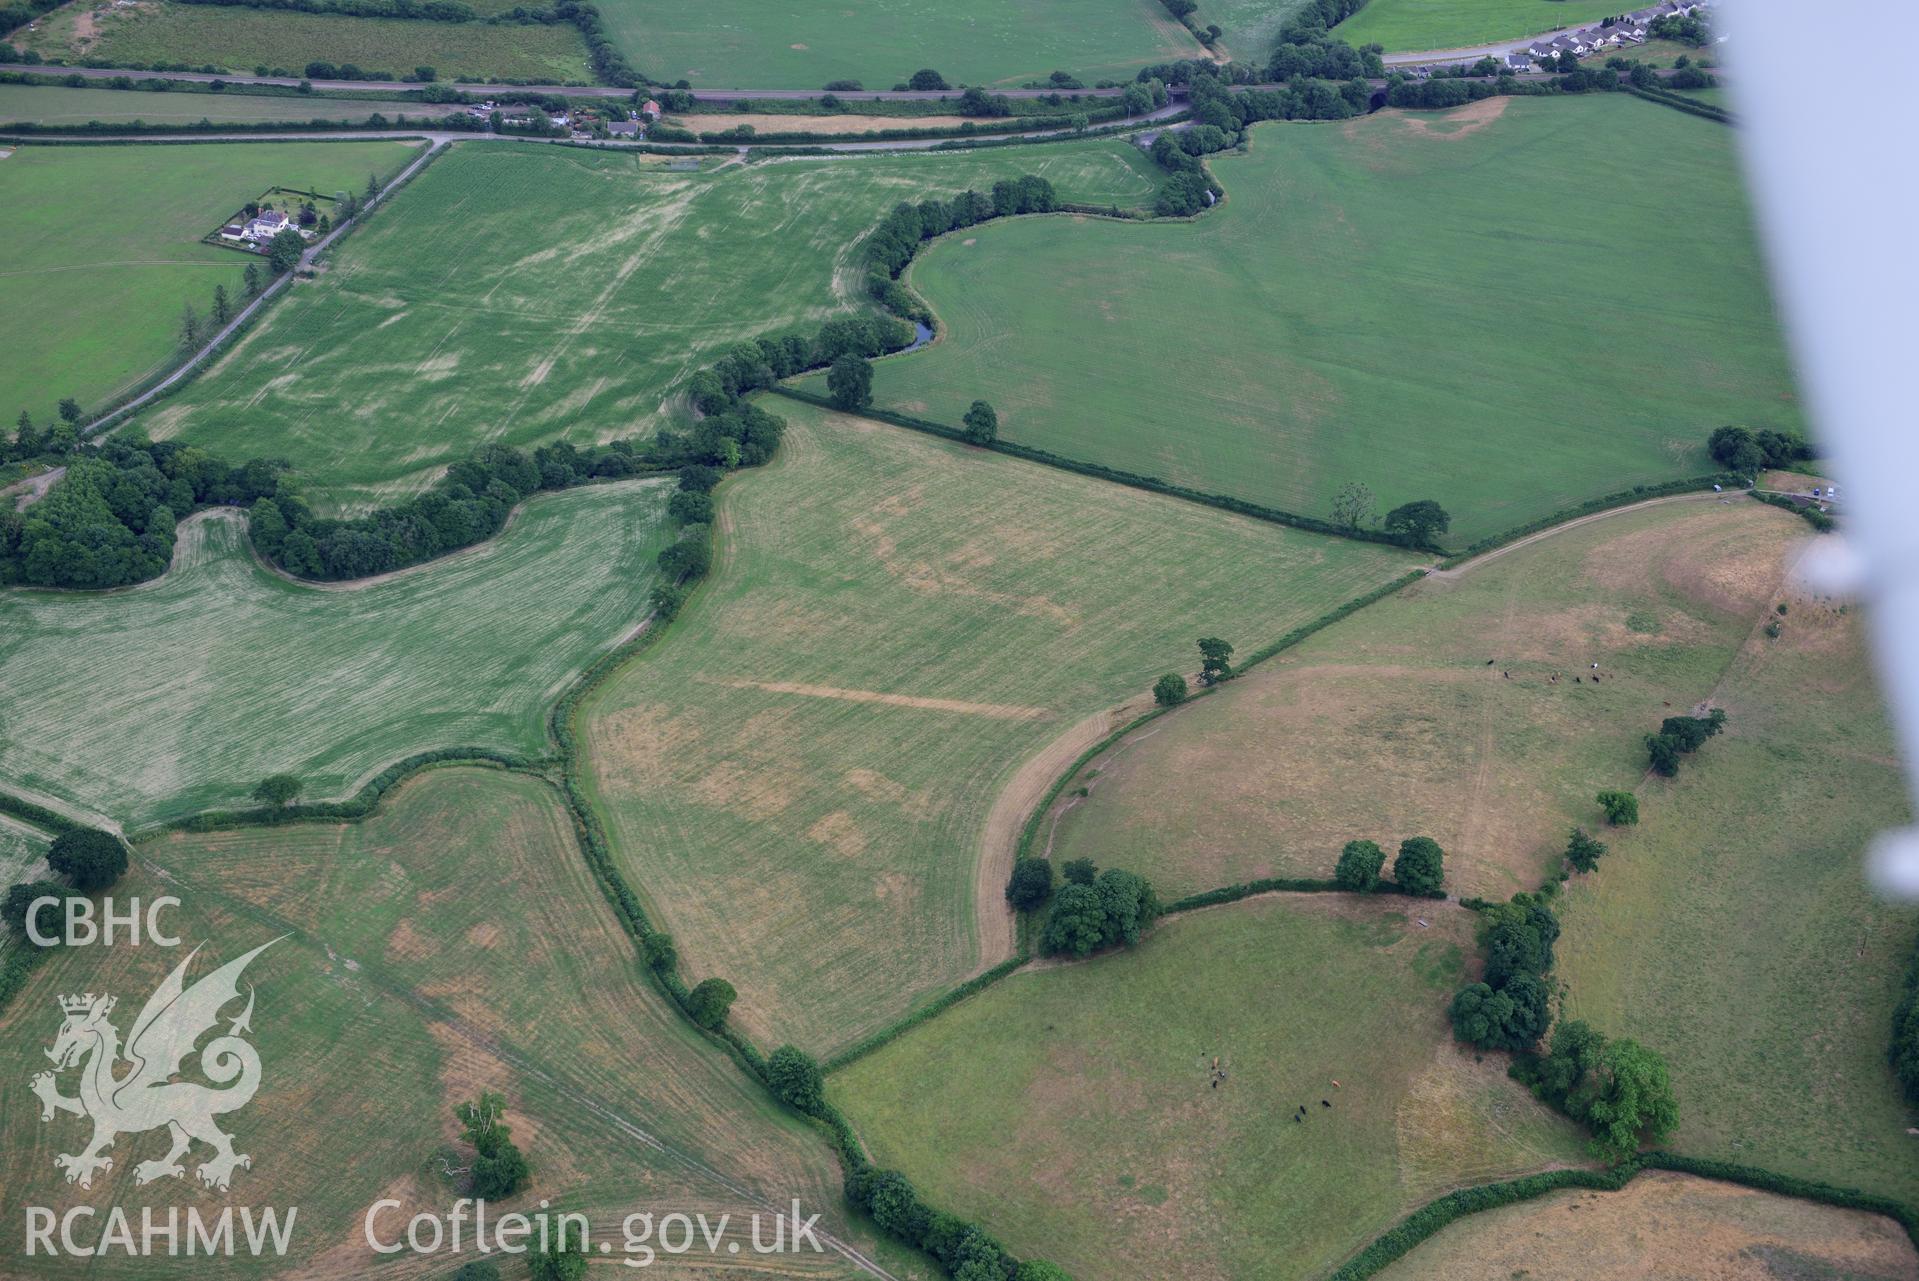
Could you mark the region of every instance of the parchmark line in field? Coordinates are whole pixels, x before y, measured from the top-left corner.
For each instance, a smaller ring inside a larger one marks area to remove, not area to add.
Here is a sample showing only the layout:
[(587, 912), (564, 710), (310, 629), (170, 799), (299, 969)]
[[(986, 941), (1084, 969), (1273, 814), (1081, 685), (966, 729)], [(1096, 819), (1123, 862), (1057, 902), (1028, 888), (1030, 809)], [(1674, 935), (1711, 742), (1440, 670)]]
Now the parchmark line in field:
[(1011, 720), (1033, 720), (1047, 718), (1051, 714), (1046, 708), (916, 696), (875, 691), (848, 689), (803, 683), (742, 680), (726, 680), (714, 682), (734, 688), (752, 688), (770, 692), (862, 703), (874, 703)]

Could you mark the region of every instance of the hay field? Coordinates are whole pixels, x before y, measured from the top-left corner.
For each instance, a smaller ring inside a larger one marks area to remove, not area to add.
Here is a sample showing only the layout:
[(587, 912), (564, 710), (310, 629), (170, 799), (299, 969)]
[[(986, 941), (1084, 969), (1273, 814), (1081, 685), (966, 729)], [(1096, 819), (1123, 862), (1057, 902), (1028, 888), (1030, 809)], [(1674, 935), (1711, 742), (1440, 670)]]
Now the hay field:
[(143, 0), (127, 6), (75, 0), (12, 38), (15, 44), (52, 60), (95, 59), (122, 66), (171, 65), (218, 68), (250, 76), (263, 66), (276, 75), (300, 75), (309, 62), (322, 61), (400, 77), (430, 65), (443, 80), (592, 84), (584, 39), (572, 24), (493, 24), (358, 16)]
[[(828, 1088), (882, 1165), (902, 1169), (933, 1203), (979, 1220), (1017, 1252), (1044, 1253), (1077, 1277), (1294, 1278), (1321, 1276), (1407, 1211), (1449, 1188), (1583, 1159), (1577, 1134), (1504, 1077), (1500, 1062), (1477, 1063), (1450, 1043), (1443, 1009), (1472, 946), (1468, 914), (1442, 903), (1419, 909), (1424, 929), (1399, 904), (1318, 895), (1254, 899), (1166, 920), (1137, 950), (1015, 974), (832, 1076)], [(1208, 1081), (1214, 1055), (1228, 1076), (1216, 1089)]]
[[(143, 845), (115, 895), (174, 893), (183, 906), (166, 918), (188, 945), (207, 947), (190, 976), (285, 933), (246, 973), (257, 992), (252, 1039), (264, 1064), (259, 1095), (224, 1122), (254, 1165), (236, 1172), (229, 1199), (168, 1179), (135, 1191), (133, 1165), (165, 1150), (162, 1135), (123, 1135), (114, 1146), (115, 1166), (86, 1191), (64, 1184), (52, 1158), (84, 1141), (84, 1122), (66, 1115), (43, 1125), (27, 1086), (59, 1024), (56, 995), (87, 990), (117, 994), (122, 1035), (153, 985), (186, 954), (147, 946), (65, 951), (41, 966), (0, 1017), (0, 1104), (9, 1120), (0, 1173), (15, 1204), (156, 1206), (237, 1204), (299, 1207), (289, 1261), (113, 1260), (115, 1277), (445, 1277), (449, 1256), (376, 1258), (362, 1241), (362, 1216), (382, 1196), (442, 1215), (461, 1191), (442, 1171), (441, 1151), (461, 1168), (453, 1106), (488, 1089), (505, 1094), (513, 1138), (532, 1163), (532, 1182), (510, 1208), (581, 1210), (619, 1247), (619, 1217), (638, 1209), (749, 1213), (754, 1202), (799, 1198), (839, 1231), (838, 1168), (817, 1134), (772, 1106), (759, 1086), (695, 1033), (651, 991), (575, 845), (570, 822), (548, 784), (488, 769), (435, 770), (408, 783), (368, 822), (178, 836)], [(84, 1260), (25, 1259), (19, 1215), (0, 1224), (11, 1277), (97, 1276)], [(846, 1276), (850, 1269), (809, 1253), (792, 1266), (752, 1276)]]
[[(189, 303), (205, 318), (217, 285), (240, 301), (248, 255), (198, 242), (238, 208), (274, 185), (326, 192), (362, 189), (370, 171), (389, 176), (415, 156), (417, 145), (390, 141), (306, 143), (284, 141), (196, 146), (14, 147), (0, 165), (0, 280), (18, 303), (0, 312), (0, 409), (9, 441), (18, 412), (24, 409), (42, 426), (54, 421), (57, 401), (71, 395), (89, 409), (177, 361), (182, 308)], [(64, 89), (57, 92), (129, 99), (162, 96)], [(0, 86), (0, 94), (54, 93)], [(217, 102), (211, 97), (177, 96), (180, 102)]]
[(1714, 471), (1703, 447), (1710, 430), (1729, 421), (1796, 429), (1801, 421), (1726, 129), (1622, 95), (1585, 100), (1493, 99), (1444, 115), (1387, 112), (1337, 125), (1260, 125), (1247, 155), (1212, 160), (1227, 201), (1194, 221), (1145, 225), (1064, 218), (1012, 219), (941, 239), (911, 267), (911, 279), (949, 328), (941, 343), (877, 369), (875, 403), (955, 424), (975, 396), (994, 402), (1005, 438), (1322, 518), (1347, 482), (1369, 484), (1383, 513), (1404, 502), (1434, 497), (1451, 513), (1454, 547), (1631, 485)]
[(5, 815), (0, 815), (0, 890), (22, 881), (33, 879), (50, 843), (49, 837), (34, 828)]
[(1577, 881), (1563, 906), (1558, 974), (1570, 987), (1566, 1013), (1658, 1049), (1670, 1063), (1682, 1123), (1669, 1145), (1682, 1152), (1749, 1164), (1919, 1202), (1919, 1168), (1909, 1114), (1885, 1061), (1890, 1015), (1919, 926), (1919, 910), (1884, 904), (1864, 884), (1865, 849), (1877, 833), (1912, 821), (1891, 731), (1864, 646), (1860, 608), (1839, 612), (1831, 604), (1788, 589), (1778, 639), (1755, 632), (1713, 692), (1729, 714), (1728, 729), (1670, 779), (1641, 788), (1643, 824), (1618, 836), (1597, 877)]
[[(1272, 875), (1329, 876), (1346, 840), (1372, 838), (1390, 853), (1406, 835), (1431, 834), (1446, 851), (1449, 890), (1499, 899), (1537, 886), (1564, 850), (1569, 827), (1603, 821), (1593, 798), (1604, 787), (1634, 788), (1645, 769), (1644, 734), (1709, 695), (1774, 598), (1788, 553), (1807, 536), (1802, 521), (1742, 498), (1733, 506), (1694, 498), (1609, 517), (1509, 552), (1457, 577), (1430, 578), (1335, 625), (1204, 701), (1151, 723), (1081, 772), (1088, 797), (1064, 796), (1045, 830), (1054, 859), (1090, 857), (1140, 871), (1176, 895)], [(1601, 663), (1599, 686), (1587, 682), (1594, 661)]]
[(1045, 79), (1055, 69), (1071, 72), (1090, 85), (1101, 79), (1129, 80), (1142, 65), (1203, 56), (1202, 46), (1155, 0), (980, 0), (961, 6), (918, 0), (853, 0), (837, 6), (783, 4), (772, 0), (708, 0), (700, 5), (668, 6), (641, 0), (610, 0), (603, 8), (609, 27), (637, 69), (666, 84), (685, 78), (700, 88), (820, 88), (834, 80), (859, 80), (867, 90), (887, 90), (925, 66), (939, 70), (950, 83), (1010, 87)]
[(1121, 144), (1092, 142), (952, 155), (874, 155), (734, 164), (706, 173), (667, 172), (651, 157), (496, 143), (457, 144), (339, 249), (318, 281), (301, 285), (207, 375), (138, 420), (156, 436), (177, 434), (237, 459), (260, 454), (290, 458), (320, 502), (352, 507), (430, 483), (444, 467), (488, 439), (528, 445), (564, 435), (577, 441), (635, 434), (683, 418), (678, 391), (699, 366), (736, 341), (818, 323), (832, 314), (870, 306), (851, 243), (896, 203), (1036, 171), (1076, 199), (1137, 203), (1154, 189), (1144, 162)]
[(630, 877), (677, 940), (690, 976), (724, 975), (741, 991), (735, 1017), (767, 1045), (789, 1039), (821, 1055), (891, 1021), (921, 999), (1011, 952), (1001, 868), (976, 890), (983, 834), (998, 795), (1026, 759), (1122, 701), (1142, 696), (1164, 670), (1197, 670), (1196, 637), (1218, 633), (1252, 647), (1404, 571), (1408, 558), (1389, 549), (1306, 535), (782, 401), (773, 404), (791, 423), (780, 460), (725, 487), (716, 571), (659, 644), (626, 665), (579, 709), (583, 769)]
[(1734, 1281), (1746, 1277), (1851, 1278), (1860, 1281), (1908, 1281), (1919, 1276), (1919, 1256), (1901, 1228), (1882, 1217), (1656, 1170), (1642, 1175), (1618, 1192), (1561, 1191), (1533, 1201), (1470, 1216), (1451, 1225), (1378, 1274), (1382, 1281), (1481, 1281), (1486, 1277), (1581, 1278), (1585, 1281), (1636, 1281), (1649, 1275), (1693, 1277), (1706, 1281)]
[(1544, 32), (1588, 24), (1619, 11), (1604, 0), (1371, 0), (1356, 14), (1338, 25), (1334, 34), (1356, 46), (1377, 42), (1390, 51), (1420, 51), (1469, 47), (1497, 41), (1516, 41)]
[(113, 593), (0, 592), (0, 654), (10, 689), (0, 726), (0, 785), (59, 797), (133, 826), (239, 803), (263, 775), (286, 770), (302, 777), (309, 800), (339, 796), (396, 759), (433, 747), (478, 746), (539, 756), (547, 750), (545, 710), (571, 675), (641, 622), (663, 539), (664, 482), (636, 482), (581, 489), (532, 500), (501, 536), (475, 549), (362, 586), (330, 589), (294, 584), (267, 571), (252, 557), (238, 516), (207, 516), (184, 529), (172, 571), (153, 583)]

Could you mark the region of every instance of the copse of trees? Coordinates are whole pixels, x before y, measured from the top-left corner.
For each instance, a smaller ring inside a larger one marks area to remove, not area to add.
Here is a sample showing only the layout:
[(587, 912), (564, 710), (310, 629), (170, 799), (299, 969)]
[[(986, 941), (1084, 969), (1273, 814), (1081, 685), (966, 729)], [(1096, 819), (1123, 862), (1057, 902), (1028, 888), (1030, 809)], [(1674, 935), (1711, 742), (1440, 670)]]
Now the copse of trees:
[(1049, 954), (1069, 954), (1083, 958), (1103, 947), (1135, 944), (1160, 914), (1161, 906), (1149, 881), (1134, 873), (1112, 868), (1096, 874), (1089, 860), (1075, 860), (1066, 867), (1068, 883), (1055, 894), (1041, 940), (1042, 949)]
[(1550, 994), (1543, 980), (1554, 964), (1553, 948), (1561, 930), (1557, 918), (1541, 894), (1516, 894), (1508, 903), (1484, 905), (1481, 909), (1480, 942), (1487, 961), (1481, 980), (1459, 990), (1448, 1009), (1456, 1037), (1481, 1049), (1523, 1051), (1535, 1045), (1550, 1025)]
[(1380, 47), (1372, 44), (1359, 50), (1329, 34), (1332, 28), (1364, 7), (1366, 0), (1310, 0), (1292, 15), (1277, 37), (1266, 70), (1269, 80), (1282, 82), (1308, 78), (1325, 81), (1384, 76)]
[(1752, 431), (1742, 426), (1728, 425), (1715, 429), (1707, 439), (1710, 456), (1729, 471), (1750, 475), (1766, 467), (1785, 467), (1797, 462), (1810, 460), (1814, 455), (1810, 445), (1802, 438), (1790, 433), (1771, 430)]
[(529, 1175), (529, 1167), (524, 1156), (510, 1138), (510, 1128), (503, 1122), (504, 1098), (497, 1093), (483, 1092), (477, 1100), (458, 1104), (455, 1110), (462, 1127), (462, 1139), (475, 1149), (476, 1156), (469, 1174), (469, 1189), (475, 1197), (486, 1200), (503, 1199), (520, 1190)]
[(283, 464), (258, 459), (233, 469), (205, 452), (174, 441), (112, 440), (69, 462), (66, 474), (44, 497), (23, 512), (0, 511), (0, 583), (15, 582), (36, 586), (89, 589), (117, 587), (156, 577), (171, 563), (177, 520), (208, 505), (244, 505), (279, 488)]
[[(690, 429), (661, 431), (652, 441), (624, 441), (583, 449), (563, 441), (528, 452), (500, 444), (487, 445), (450, 467), (434, 488), (416, 498), (352, 519), (317, 518), (285, 477), (272, 492), (252, 503), (250, 524), (254, 545), (266, 559), (298, 577), (321, 580), (351, 579), (405, 568), (497, 535), (516, 504), (538, 492), (560, 490), (595, 481), (679, 468), (682, 490), (704, 495), (724, 471), (765, 463), (775, 452), (784, 429), (784, 421), (751, 404), (726, 396)], [(703, 505), (688, 499), (673, 513), (683, 526), (680, 540), (661, 553), (669, 580), (660, 586), (667, 596), (703, 575), (710, 561), (704, 521), (691, 518), (702, 511), (710, 520), (710, 497)]]
[(1665, 718), (1659, 732), (1646, 738), (1650, 766), (1655, 772), (1668, 777), (1676, 776), (1681, 756), (1694, 752), (1708, 739), (1721, 731), (1726, 719), (1725, 710), (1715, 708), (1705, 717), (1678, 716)]
[(1574, 1020), (1561, 1024), (1553, 1033), (1549, 1053), (1543, 1056), (1527, 1054), (1515, 1061), (1510, 1075), (1530, 1087), (1536, 1096), (1589, 1128), (1591, 1134), (1594, 1154), (1616, 1164), (1634, 1155), (1642, 1141), (1659, 1142), (1678, 1126), (1678, 1109), (1671, 1088), (1667, 1065), (1659, 1054), (1630, 1040), (1611, 1041), (1582, 1021)]

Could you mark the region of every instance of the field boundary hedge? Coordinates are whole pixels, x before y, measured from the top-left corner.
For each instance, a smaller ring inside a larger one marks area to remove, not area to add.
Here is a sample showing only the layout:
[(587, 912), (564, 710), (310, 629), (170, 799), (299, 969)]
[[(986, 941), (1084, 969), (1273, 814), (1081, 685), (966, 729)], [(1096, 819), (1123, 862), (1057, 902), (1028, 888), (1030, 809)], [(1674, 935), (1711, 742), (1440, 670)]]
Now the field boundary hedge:
[[(260, 134), (269, 139), (277, 134), (319, 130), (333, 131), (388, 132), (427, 129), (443, 132), (486, 132), (471, 126), (472, 118), (458, 111), (445, 116), (416, 121), (399, 112), (391, 121), (379, 116), (360, 121), (313, 118), (307, 121), (222, 122), (207, 118), (191, 123), (153, 124), (140, 121), (110, 122), (92, 120), (82, 124), (53, 125), (36, 122), (15, 122), (4, 125), (4, 132), (39, 145), (96, 145), (93, 139), (62, 136), (77, 133), (101, 135), (101, 141), (121, 141), (118, 135), (136, 135), (123, 141), (149, 140), (156, 146), (178, 141), (194, 141), (196, 134), (227, 133)], [(299, 141), (324, 142), (354, 142), (358, 139), (314, 138)], [(204, 141), (223, 141), (227, 139), (197, 139)]]
[(1663, 88), (1653, 89), (1628, 86), (1627, 91), (1642, 99), (1730, 126), (1736, 126), (1736, 119), (1727, 111), (1709, 103), (1687, 98), (1680, 94)]
[[(870, 406), (858, 411), (856, 415), (1032, 462), (1278, 524), (1322, 534), (1417, 551), (1437, 549), (1413, 547), (1383, 532), (1345, 529), (1332, 522), (1176, 484), (1155, 477), (1124, 471), (1004, 440), (973, 445), (962, 430), (939, 422)], [(772, 393), (838, 412), (831, 399), (780, 383), (766, 389)]]
[(1828, 532), (1836, 528), (1837, 522), (1833, 516), (1810, 503), (1802, 504), (1782, 495), (1764, 492), (1755, 489), (1747, 491), (1748, 495), (1761, 503), (1795, 513), (1803, 518), (1818, 532)]
[(1619, 1191), (1646, 1169), (1664, 1170), (1846, 1208), (1880, 1214), (1897, 1222), (1915, 1245), (1919, 1247), (1919, 1213), (1894, 1199), (1747, 1166), (1653, 1150), (1609, 1169), (1573, 1168), (1546, 1171), (1510, 1180), (1459, 1189), (1416, 1209), (1331, 1274), (1328, 1281), (1366, 1281), (1460, 1218), (1532, 1199), (1567, 1188)]
[(487, 748), (457, 747), (414, 753), (389, 764), (345, 799), (243, 809), (212, 809), (164, 822), (127, 834), (128, 842), (139, 841), (170, 831), (199, 833), (254, 827), (280, 826), (304, 821), (361, 822), (375, 813), (386, 794), (418, 773), (432, 768), (466, 766), (498, 768), (515, 772), (538, 773), (541, 760)]
[(83, 828), (82, 824), (48, 808), (0, 789), (0, 813), (5, 813), (26, 824), (56, 835)]
[(882, 1048), (904, 1034), (971, 996), (998, 982), (1028, 964), (1032, 958), (1028, 953), (1020, 953), (945, 992), (926, 1005), (835, 1054), (821, 1064), (822, 1072), (829, 1074)]

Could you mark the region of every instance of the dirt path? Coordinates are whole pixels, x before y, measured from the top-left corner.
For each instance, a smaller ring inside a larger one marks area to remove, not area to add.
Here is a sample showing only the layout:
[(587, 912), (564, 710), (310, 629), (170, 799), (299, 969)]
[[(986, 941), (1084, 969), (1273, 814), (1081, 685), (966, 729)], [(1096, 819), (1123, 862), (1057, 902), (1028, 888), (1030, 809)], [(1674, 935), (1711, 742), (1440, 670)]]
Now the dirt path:
[(0, 489), (0, 499), (13, 497), (15, 511), (23, 510), (41, 499), (66, 473), (66, 467), (62, 466), (12, 484)]
[(1428, 571), (1427, 581), (1443, 581), (1459, 577), (1507, 554), (1548, 538), (1596, 521), (1607, 519), (1661, 505), (1685, 502), (1730, 502), (1739, 495), (1706, 491), (1661, 497), (1597, 512), (1550, 527), (1489, 551), (1450, 569)]
[(1077, 723), (1022, 764), (997, 797), (984, 825), (974, 887), (981, 973), (1013, 956), (1016, 944), (1016, 918), (1004, 895), (1024, 826), (1056, 779), (1079, 757), (1110, 734), (1148, 711), (1152, 705), (1150, 694), (1142, 694), (1114, 708), (1105, 709)]

